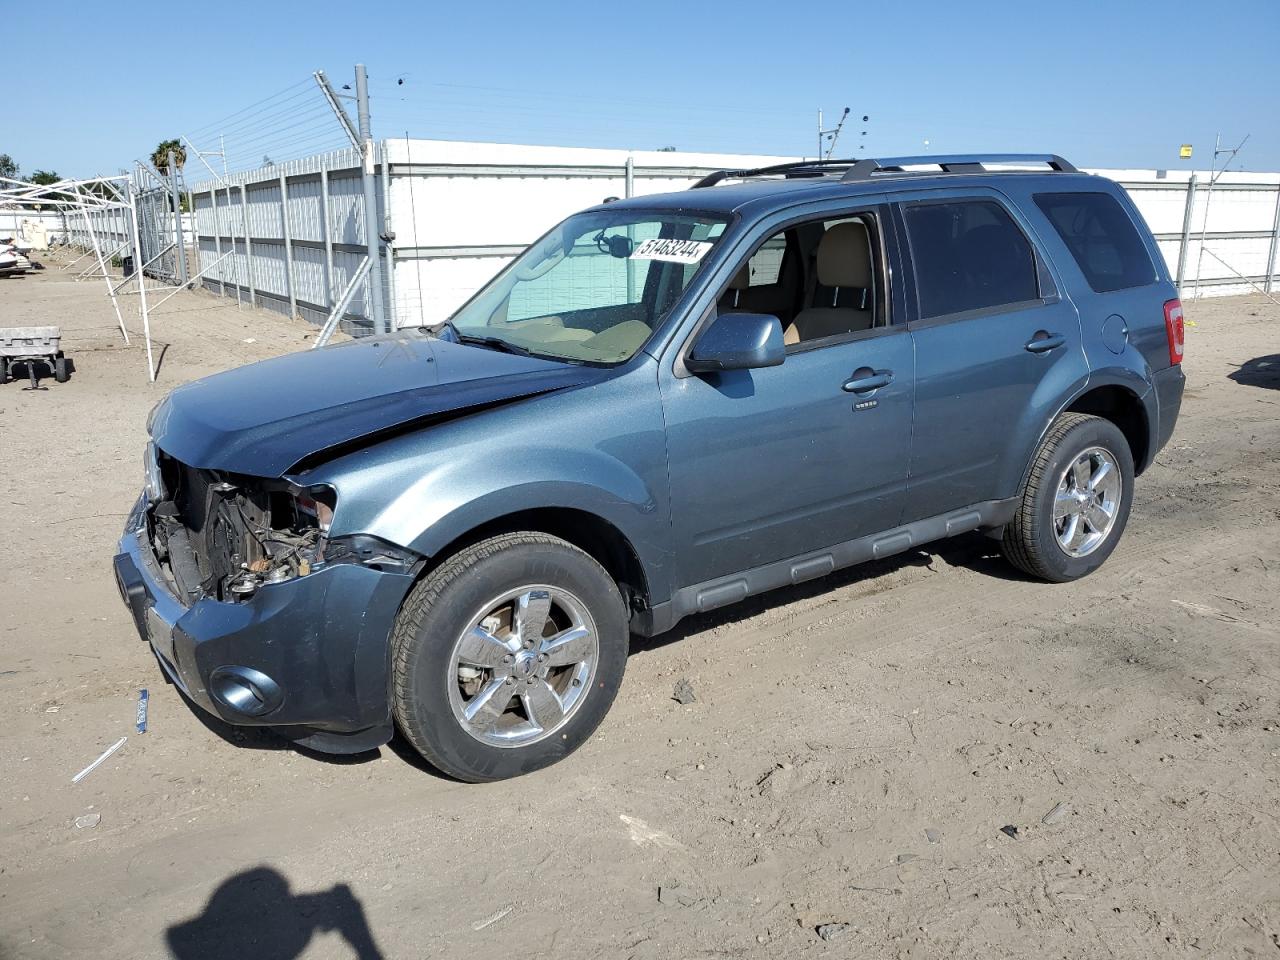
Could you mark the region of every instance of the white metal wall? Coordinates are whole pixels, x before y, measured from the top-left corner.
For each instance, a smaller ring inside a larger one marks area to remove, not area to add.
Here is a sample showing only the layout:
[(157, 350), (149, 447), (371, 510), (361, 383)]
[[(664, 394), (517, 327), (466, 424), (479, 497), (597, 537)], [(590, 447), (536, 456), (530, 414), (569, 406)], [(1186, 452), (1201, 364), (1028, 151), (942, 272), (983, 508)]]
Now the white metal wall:
[[(198, 184), (192, 190), (199, 249), (199, 264), (205, 288), (320, 324), (366, 253), (364, 204), (359, 153), (349, 148)], [(352, 320), (366, 316), (365, 291), (362, 285), (347, 314)]]
[[(683, 190), (711, 170), (760, 166), (792, 160), (786, 157), (631, 151), (404, 139), (382, 143), (376, 168), (380, 208), (373, 221), (394, 238), (384, 251), (384, 289), (393, 325), (432, 324), (448, 316), (525, 246), (563, 217), (606, 198)], [(367, 252), (360, 154), (344, 150), (206, 182), (193, 189), (200, 263), (209, 289), (321, 323)], [(1172, 274), (1181, 279), (1184, 298), (1239, 293), (1274, 283), (1280, 265), (1275, 243), (1280, 220), (1280, 173), (1222, 175), (1210, 192), (1208, 172), (1199, 172), (1191, 190), (1191, 171), (1092, 170), (1124, 185), (1155, 234)], [(366, 290), (360, 289), (347, 312), (348, 321), (364, 318)]]
[(627, 159), (632, 163), (632, 196), (683, 190), (712, 170), (760, 166), (787, 161), (784, 157), (634, 151), (399, 139), (384, 141), (384, 154), (390, 165), (390, 212), (394, 235), (394, 312), (398, 325), (433, 324), (447, 317), (518, 252), (564, 217), (609, 197), (627, 196)]
[[(708, 170), (760, 166), (796, 158), (624, 151), (421, 140), (389, 140), (383, 144), (391, 174), (390, 209), (394, 231), (395, 311), (398, 324), (434, 323), (445, 318), (529, 243), (564, 216), (609, 197), (626, 195), (625, 166), (630, 157), (634, 168), (633, 196), (685, 189)], [(1185, 222), (1190, 228), (1182, 280), (1184, 296), (1208, 296), (1244, 293), (1267, 283), (1269, 253), (1273, 278), (1280, 270), (1274, 242), (1280, 215), (1280, 173), (1233, 173), (1221, 176), (1210, 194), (1208, 171), (1198, 173), (1189, 216), (1187, 210), (1189, 171), (1088, 170), (1115, 180), (1125, 188), (1154, 232), (1172, 275), (1177, 276)]]

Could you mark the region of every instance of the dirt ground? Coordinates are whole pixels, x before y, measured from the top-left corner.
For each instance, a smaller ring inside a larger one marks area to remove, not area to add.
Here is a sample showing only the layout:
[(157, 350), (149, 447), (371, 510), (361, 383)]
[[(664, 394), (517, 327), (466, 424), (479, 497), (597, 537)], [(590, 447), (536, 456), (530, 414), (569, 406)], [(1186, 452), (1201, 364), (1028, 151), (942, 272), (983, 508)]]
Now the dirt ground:
[[(11, 383), (0, 396), (0, 957), (405, 958), (480, 956), (644, 958), (778, 957), (1015, 958), (1278, 957), (1280, 942), (1280, 309), (1260, 296), (1190, 303), (1186, 400), (1174, 439), (1143, 478), (1125, 540), (1100, 573), (1073, 585), (1049, 586), (1017, 577), (983, 536), (968, 536), (685, 622), (671, 636), (636, 644), (618, 702), (593, 741), (565, 763), (523, 779), (475, 787), (438, 778), (400, 743), (348, 760), (324, 759), (196, 715), (166, 682), (118, 598), (109, 563), (123, 518), (140, 485), (145, 413), (168, 388), (202, 374), (305, 346), (312, 328), (201, 293), (182, 293), (160, 309), (153, 326), (164, 353), (158, 384), (148, 385), (141, 345), (122, 346), (103, 286), (51, 270), (0, 284), (0, 326), (57, 323), (79, 370), (70, 383), (32, 394)], [(128, 743), (76, 786), (70, 778), (122, 735)], [(150, 691), (150, 731), (133, 730), (139, 689)], [(671, 696), (677, 680), (690, 681), (698, 699), (681, 706)]]

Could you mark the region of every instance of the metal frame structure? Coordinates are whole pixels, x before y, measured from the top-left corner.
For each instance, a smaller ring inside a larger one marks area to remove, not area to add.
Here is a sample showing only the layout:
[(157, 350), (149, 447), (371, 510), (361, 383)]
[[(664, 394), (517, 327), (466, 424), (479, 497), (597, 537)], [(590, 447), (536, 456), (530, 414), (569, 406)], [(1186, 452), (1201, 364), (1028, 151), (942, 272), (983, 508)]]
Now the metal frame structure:
[[(108, 261), (114, 254), (104, 255), (92, 223), (90, 211), (120, 210), (127, 206), (125, 195), (117, 186), (125, 177), (79, 179), (65, 178), (53, 184), (39, 185), (24, 181), (0, 177), (0, 206), (18, 209), (33, 209), (51, 206), (62, 211), (64, 218), (79, 215), (91, 242), (90, 250), (95, 256), (95, 262), (81, 276), (97, 271), (104, 279), (122, 337), (128, 345), (129, 336), (108, 269)], [(114, 195), (114, 199), (100, 194), (104, 191)]]

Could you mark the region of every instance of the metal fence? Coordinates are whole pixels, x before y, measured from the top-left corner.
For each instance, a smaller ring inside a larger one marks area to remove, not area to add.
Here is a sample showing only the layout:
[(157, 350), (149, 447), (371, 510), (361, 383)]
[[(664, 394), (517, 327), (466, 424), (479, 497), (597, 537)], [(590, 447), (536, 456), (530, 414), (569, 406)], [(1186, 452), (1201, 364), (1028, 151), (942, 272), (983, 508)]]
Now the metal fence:
[[(202, 281), (206, 289), (246, 302), (322, 324), (368, 252), (367, 221), (364, 206), (361, 157), (356, 149), (346, 149), (222, 178), (197, 187), (193, 193), (198, 269), (205, 272)], [(367, 324), (367, 283), (361, 283), (347, 313), (348, 327)], [(381, 190), (374, 225), (382, 223)]]
[(85, 218), (91, 223), (104, 257), (109, 261), (113, 257), (127, 255), (132, 245), (132, 234), (128, 212), (123, 208), (87, 210), (84, 214), (74, 213), (63, 214), (63, 232), (69, 243), (82, 249), (92, 249), (92, 240)]
[[(681, 190), (710, 170), (778, 162), (787, 158), (602, 150), (396, 139), (380, 143), (369, 160), (378, 182), (372, 226), (380, 253), (384, 301), (391, 326), (436, 322), (450, 313), (548, 226), (578, 209), (611, 197)], [(220, 178), (194, 187), (197, 263), (207, 290), (318, 323), (326, 319), (369, 251), (360, 152), (351, 148)], [(1280, 236), (1280, 174), (1221, 174), (1210, 189), (1208, 174), (1146, 170), (1093, 170), (1122, 184), (1147, 220), (1186, 299), (1280, 287), (1277, 241)], [(355, 333), (370, 326), (367, 283), (362, 281), (344, 314), (344, 326)]]
[(1276, 174), (1224, 174), (1214, 183), (1207, 174), (1182, 174), (1175, 179), (1147, 170), (1141, 180), (1125, 175), (1128, 171), (1091, 171), (1112, 177), (1124, 187), (1148, 223), (1184, 298), (1245, 293), (1257, 287), (1270, 292), (1280, 279), (1280, 265), (1277, 261), (1277, 241), (1280, 236), (1280, 184)]

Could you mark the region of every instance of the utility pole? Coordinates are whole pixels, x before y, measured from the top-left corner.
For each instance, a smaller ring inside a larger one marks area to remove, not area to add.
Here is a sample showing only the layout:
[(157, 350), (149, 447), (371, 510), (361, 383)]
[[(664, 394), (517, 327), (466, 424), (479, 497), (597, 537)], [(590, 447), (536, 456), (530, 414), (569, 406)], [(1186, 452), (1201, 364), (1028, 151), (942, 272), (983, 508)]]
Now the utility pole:
[[(1195, 283), (1193, 290), (1193, 299), (1199, 299), (1200, 281), (1210, 208), (1214, 187), (1218, 179), (1226, 172), (1229, 164), (1243, 147), (1252, 134), (1247, 134), (1235, 148), (1225, 149), (1221, 147), (1221, 133), (1215, 137), (1215, 147), (1211, 167), (1209, 184), (1205, 199), (1205, 206), (1198, 252)], [(1224, 154), (1228, 155), (1220, 172), (1216, 166), (1219, 156)]]
[(382, 269), (378, 225), (375, 171), (375, 145), (372, 141), (366, 67), (362, 64), (356, 64), (355, 71), (358, 127), (362, 153), (365, 216), (364, 220), (370, 269), (367, 284), (369, 294), (368, 303), (375, 334), (388, 332), (383, 304)]

